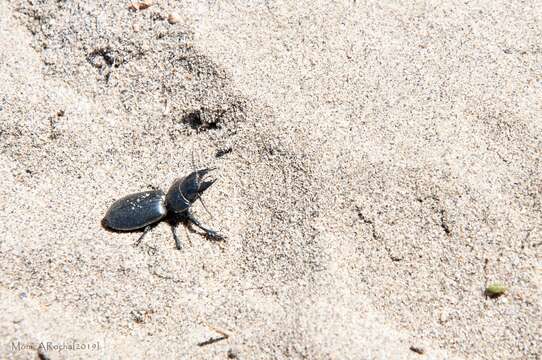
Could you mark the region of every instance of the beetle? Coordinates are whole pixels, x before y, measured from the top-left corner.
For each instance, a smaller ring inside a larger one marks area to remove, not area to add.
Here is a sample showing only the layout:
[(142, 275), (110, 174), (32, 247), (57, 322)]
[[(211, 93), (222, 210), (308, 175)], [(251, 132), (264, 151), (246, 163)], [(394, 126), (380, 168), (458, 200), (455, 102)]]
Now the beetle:
[(144, 191), (128, 195), (114, 202), (107, 211), (102, 221), (102, 225), (107, 228), (118, 231), (131, 231), (143, 229), (143, 233), (136, 242), (136, 247), (149, 231), (162, 220), (167, 220), (170, 224), (177, 249), (181, 250), (181, 243), (177, 233), (177, 227), (179, 223), (190, 223), (200, 228), (210, 238), (218, 240), (226, 239), (214, 230), (207, 227), (198, 221), (194, 216), (191, 210), (192, 205), (197, 199), (201, 199), (201, 195), (215, 183), (216, 179), (205, 180), (206, 176), (214, 169), (205, 168), (193, 172), (184, 177), (176, 179), (166, 194), (161, 190)]

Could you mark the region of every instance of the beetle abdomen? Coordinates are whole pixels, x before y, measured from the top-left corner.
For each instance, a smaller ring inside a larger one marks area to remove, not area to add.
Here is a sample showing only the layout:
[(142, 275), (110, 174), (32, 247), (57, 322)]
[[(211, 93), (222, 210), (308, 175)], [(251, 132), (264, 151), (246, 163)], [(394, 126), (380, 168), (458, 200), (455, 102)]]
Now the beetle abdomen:
[(124, 197), (114, 202), (108, 210), (103, 220), (104, 225), (115, 230), (127, 231), (139, 229), (156, 222), (164, 218), (167, 212), (165, 201), (165, 196), (164, 192), (160, 190), (149, 191), (131, 194)]

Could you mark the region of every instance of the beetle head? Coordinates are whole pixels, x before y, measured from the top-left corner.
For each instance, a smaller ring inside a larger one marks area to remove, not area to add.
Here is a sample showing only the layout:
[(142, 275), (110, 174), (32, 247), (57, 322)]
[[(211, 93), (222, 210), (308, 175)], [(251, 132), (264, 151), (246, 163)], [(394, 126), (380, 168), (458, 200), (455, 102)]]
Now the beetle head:
[(206, 169), (197, 170), (191, 173), (183, 179), (179, 186), (179, 190), (184, 198), (191, 202), (195, 201), (199, 195), (200, 195), (210, 187), (217, 179), (207, 179), (207, 176), (210, 171), (214, 170), (214, 168), (204, 168)]

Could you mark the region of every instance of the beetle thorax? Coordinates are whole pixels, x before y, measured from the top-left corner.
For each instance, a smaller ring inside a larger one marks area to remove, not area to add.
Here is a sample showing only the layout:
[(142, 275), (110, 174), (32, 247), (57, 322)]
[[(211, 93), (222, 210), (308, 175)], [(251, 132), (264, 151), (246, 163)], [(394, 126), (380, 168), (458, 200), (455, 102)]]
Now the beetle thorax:
[[(181, 178), (176, 180), (172, 185), (169, 190), (166, 196), (166, 205), (169, 211), (177, 213), (183, 212), (189, 209), (192, 203), (195, 201), (196, 197), (193, 195), (182, 190), (185, 188), (184, 183), (185, 178)], [(197, 189), (195, 193), (197, 196)]]

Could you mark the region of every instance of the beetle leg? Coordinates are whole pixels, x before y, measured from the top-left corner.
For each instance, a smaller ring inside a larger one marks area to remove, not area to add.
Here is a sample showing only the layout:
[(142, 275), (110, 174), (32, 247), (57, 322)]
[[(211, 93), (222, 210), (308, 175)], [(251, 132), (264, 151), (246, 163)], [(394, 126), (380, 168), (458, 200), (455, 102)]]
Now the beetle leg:
[(223, 240), (224, 238), (223, 236), (219, 234), (214, 230), (207, 227), (202, 224), (189, 212), (188, 211), (187, 218), (192, 224), (193, 224), (198, 227), (206, 233), (206, 235), (217, 240)]
[(145, 236), (152, 228), (152, 227), (153, 226), (149, 225), (145, 227), (142, 234), (134, 244), (134, 246), (138, 246), (141, 242)]
[(177, 224), (173, 224), (175, 225), (171, 225), (171, 228), (174, 239), (176, 244), (176, 248), (179, 250), (181, 250), (181, 242), (178, 236), (177, 229)]

